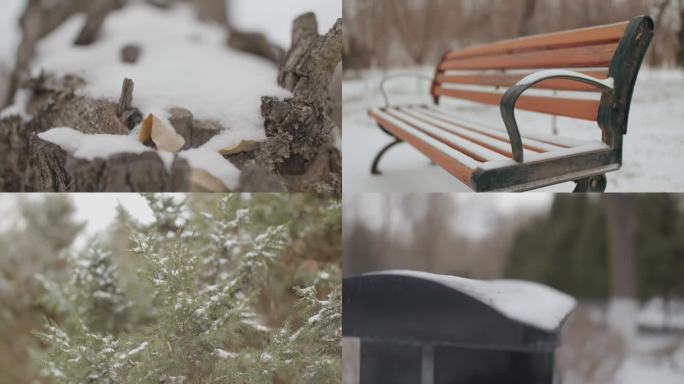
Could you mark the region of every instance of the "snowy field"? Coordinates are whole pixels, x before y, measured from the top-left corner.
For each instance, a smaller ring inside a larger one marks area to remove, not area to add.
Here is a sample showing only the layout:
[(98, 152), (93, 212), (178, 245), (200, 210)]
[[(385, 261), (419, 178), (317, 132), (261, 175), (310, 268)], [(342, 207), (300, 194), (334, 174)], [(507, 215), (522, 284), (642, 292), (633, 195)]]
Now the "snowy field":
[[(383, 176), (371, 176), (369, 169), (376, 152), (392, 140), (367, 116), (367, 109), (384, 105), (379, 89), (380, 80), (387, 74), (416, 73), (431, 77), (435, 68), (418, 68), (381, 73), (376, 71), (365, 72), (356, 80), (346, 80), (343, 85), (343, 187), (345, 192), (453, 192), (470, 191), (467, 187), (438, 166), (433, 166), (427, 158), (406, 143), (390, 150), (382, 159), (380, 165)], [(679, 168), (684, 161), (684, 109), (681, 104), (684, 97), (684, 71), (647, 69), (643, 68), (635, 89), (627, 135), (624, 144), (624, 161), (622, 170), (608, 174), (608, 192), (684, 192), (684, 175)], [(429, 82), (410, 78), (399, 78), (386, 83), (391, 104), (432, 103), (429, 94)], [(479, 105), (463, 101), (449, 101), (442, 104), (463, 112), (465, 116), (503, 126), (497, 107)], [(563, 118), (559, 118), (557, 123), (561, 136), (600, 140), (600, 131), (595, 123)], [(522, 131), (548, 134), (552, 132), (551, 116), (528, 112), (516, 112)], [(568, 192), (574, 188), (574, 183), (566, 183), (542, 189), (541, 191)]]

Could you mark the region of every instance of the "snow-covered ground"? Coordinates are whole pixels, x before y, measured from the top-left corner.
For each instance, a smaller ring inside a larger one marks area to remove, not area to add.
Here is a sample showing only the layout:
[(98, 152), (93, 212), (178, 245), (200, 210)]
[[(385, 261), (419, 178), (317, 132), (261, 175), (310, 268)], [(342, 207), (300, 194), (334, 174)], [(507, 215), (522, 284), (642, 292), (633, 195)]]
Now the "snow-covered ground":
[[(684, 109), (681, 104), (684, 97), (684, 71), (643, 68), (635, 89), (627, 135), (625, 139), (623, 169), (608, 175), (608, 192), (684, 192), (684, 175), (680, 168), (684, 160)], [(453, 192), (470, 191), (467, 187), (438, 166), (431, 165), (428, 159), (409, 145), (403, 144), (391, 149), (383, 158), (380, 164), (383, 176), (372, 176), (369, 170), (374, 155), (392, 139), (381, 131), (367, 115), (368, 109), (384, 105), (379, 89), (380, 80), (387, 74), (416, 73), (431, 77), (435, 68), (415, 68), (382, 73), (375, 71), (363, 72), (358, 80), (344, 80), (343, 88), (343, 191), (348, 192)], [(410, 78), (400, 78), (387, 83), (391, 104), (432, 103), (429, 94), (429, 82)], [(468, 117), (498, 125), (503, 127), (497, 107), (479, 105), (463, 101), (450, 101), (443, 104), (462, 112)], [(600, 140), (600, 131), (595, 123), (559, 118), (557, 122), (561, 136)], [(522, 131), (550, 134), (552, 130), (551, 116), (541, 114), (517, 111)], [(569, 192), (575, 187), (572, 182), (541, 189), (542, 191)]]
[[(226, 43), (226, 30), (217, 24), (199, 23), (195, 16), (195, 10), (188, 5), (178, 5), (165, 12), (138, 1), (109, 15), (95, 44), (77, 47), (72, 43), (85, 21), (85, 15), (74, 15), (38, 43), (31, 69), (36, 76), (43, 70), (60, 76), (69, 74), (78, 76), (88, 83), (77, 92), (90, 97), (117, 101), (123, 77), (135, 80), (133, 103), (144, 115), (153, 114), (164, 126), (168, 126), (169, 109), (180, 106), (191, 110), (196, 119), (214, 120), (227, 129), (203, 147), (182, 152), (194, 168), (202, 169), (220, 180), (229, 188), (236, 187), (239, 170), (218, 154), (227, 145), (237, 146), (243, 141), (262, 141), (265, 137), (260, 107), (263, 95), (286, 97), (291, 93), (277, 85), (277, 67), (264, 59), (229, 48)], [(325, 32), (341, 14), (341, 3), (334, 1), (295, 0), (265, 8), (264, 1), (231, 1), (230, 18), (238, 27), (261, 31), (284, 46), (289, 47), (292, 20), (301, 13), (313, 11), (318, 15), (320, 31)], [(20, 36), (18, 21), (26, 0), (9, 0), (0, 4), (0, 105)], [(133, 130), (130, 137), (111, 137), (100, 135), (91, 137), (68, 135), (68, 127), (54, 127), (62, 130), (51, 141), (77, 154), (93, 154), (85, 157), (105, 157), (113, 151), (100, 151), (100, 146), (87, 146), (86, 143), (100, 143), (117, 151), (136, 152), (147, 150), (137, 141), (138, 129)], [(139, 61), (134, 64), (123, 63), (119, 58), (122, 47), (130, 44), (138, 46), (141, 52)], [(18, 92), (14, 105), (3, 111), (1, 116), (23, 114), (29, 97), (20, 98)], [(172, 157), (167, 153), (160, 153), (169, 166)], [(83, 144), (86, 148), (74, 148), (75, 142)]]

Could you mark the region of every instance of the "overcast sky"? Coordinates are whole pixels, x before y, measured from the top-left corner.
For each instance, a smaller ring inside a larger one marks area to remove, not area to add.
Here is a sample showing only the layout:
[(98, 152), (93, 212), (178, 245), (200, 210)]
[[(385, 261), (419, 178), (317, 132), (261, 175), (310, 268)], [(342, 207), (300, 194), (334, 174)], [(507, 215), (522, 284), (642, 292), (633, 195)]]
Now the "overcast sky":
[(230, 18), (232, 23), (238, 28), (250, 30), (256, 30), (266, 33), (270, 39), (284, 47), (289, 47), (292, 22), (297, 16), (310, 11), (316, 14), (321, 34), (327, 32), (337, 19), (342, 17), (342, 7), (341, 0), (231, 0)]
[[(451, 195), (457, 204), (455, 211), (452, 216), (453, 230), (463, 234), (478, 237), (488, 234), (492, 229), (492, 212), (498, 212), (504, 214), (511, 214), (519, 210), (534, 210), (541, 211), (547, 209), (552, 201), (554, 194), (544, 193), (512, 194), (480, 194), (460, 193)], [(364, 194), (344, 194), (343, 216), (345, 221), (358, 218), (374, 229), (378, 229), (382, 225), (383, 217), (383, 202), (389, 194), (375, 193), (368, 193)], [(400, 207), (395, 207), (391, 222), (392, 230), (401, 230), (406, 228), (407, 218), (403, 216)], [(421, 197), (427, 199), (430, 194), (417, 194)]]

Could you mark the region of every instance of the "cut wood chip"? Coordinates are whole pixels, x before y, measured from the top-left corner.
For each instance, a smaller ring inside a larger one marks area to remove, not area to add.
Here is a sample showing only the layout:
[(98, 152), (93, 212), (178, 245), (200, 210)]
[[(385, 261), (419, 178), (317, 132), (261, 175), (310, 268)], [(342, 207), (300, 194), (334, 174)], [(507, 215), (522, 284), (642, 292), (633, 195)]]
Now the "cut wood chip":
[(139, 139), (143, 144), (151, 140), (159, 150), (171, 152), (175, 152), (182, 148), (185, 143), (185, 139), (175, 131), (172, 126), (164, 122), (152, 114), (149, 114), (142, 124), (140, 132)]
[(192, 168), (190, 174), (191, 192), (228, 192), (230, 191), (222, 181), (215, 177), (205, 170), (196, 168)]
[(260, 144), (259, 142), (251, 140), (242, 140), (237, 146), (221, 148), (218, 152), (222, 155), (234, 155), (239, 153), (252, 151), (258, 149)]

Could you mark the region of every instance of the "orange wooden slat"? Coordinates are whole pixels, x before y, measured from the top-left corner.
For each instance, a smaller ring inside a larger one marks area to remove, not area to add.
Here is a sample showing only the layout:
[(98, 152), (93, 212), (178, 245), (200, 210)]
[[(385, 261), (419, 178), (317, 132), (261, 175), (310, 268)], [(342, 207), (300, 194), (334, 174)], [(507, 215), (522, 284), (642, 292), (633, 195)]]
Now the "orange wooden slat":
[(437, 149), (428, 142), (408, 133), (397, 127), (387, 119), (371, 110), (368, 114), (374, 119), (383, 127), (400, 139), (410, 144), (451, 174), (467, 185), (471, 185), (471, 177), (474, 169), (470, 167), (450, 156), (444, 152)]
[(508, 54), (443, 61), (439, 66), (439, 70), (465, 70), (488, 69), (525, 69), (548, 68), (566, 68), (599, 67), (609, 66), (617, 48), (617, 44), (607, 44), (594, 46), (549, 50), (512, 54)]
[[(430, 119), (437, 126), (439, 122), (455, 128), (459, 128), (467, 130), (479, 135), (496, 140), (505, 145), (505, 153), (501, 153), (508, 157), (512, 157), (512, 152), (510, 146), (510, 140), (506, 132), (485, 127), (477, 127), (471, 124), (467, 124), (433, 113), (434, 112), (424, 108), (418, 109), (408, 109), (413, 113), (426, 119)], [(523, 136), (523, 145), (524, 149), (539, 153), (547, 152), (563, 148), (544, 143), (536, 143), (535, 141), (527, 139)], [(499, 148), (499, 146), (489, 144), (490, 146)], [(483, 146), (488, 144), (483, 142)]]
[[(476, 85), (499, 87), (503, 87), (507, 88), (514, 85), (524, 78), (528, 74), (487, 74), (465, 75), (453, 75), (439, 74), (435, 80), (436, 84), (453, 84)], [(553, 79), (544, 81), (535, 85), (534, 88), (540, 89), (571, 91), (601, 92), (601, 90), (594, 86), (575, 81), (559, 79)], [(595, 71), (581, 72), (596, 78), (603, 79), (607, 78), (607, 72)]]
[(606, 42), (616, 42), (621, 39), (629, 22), (619, 23), (595, 27), (538, 35), (506, 40), (490, 44), (487, 44), (450, 52), (446, 55), (445, 59), (461, 59), (471, 57), (499, 54), (518, 50), (537, 49), (543, 49), (582, 45), (591, 45), (600, 44)]
[(413, 109), (407, 108), (401, 108), (400, 110), (408, 115), (421, 121), (432, 125), (449, 133), (470, 141), (487, 149), (495, 152), (508, 158), (512, 158), (512, 150), (510, 144), (504, 141), (493, 138), (482, 133), (467, 129), (453, 124), (449, 124), (433, 117), (424, 115)]
[[(531, 111), (592, 121), (596, 121), (598, 116), (598, 111), (600, 103), (598, 100), (590, 100), (548, 97), (534, 96), (521, 96), (516, 103), (516, 108)], [(499, 105), (503, 95), (498, 93), (451, 89), (436, 87), (434, 90), (435, 95), (458, 98), (493, 105)]]
[(457, 135), (453, 135), (453, 132), (444, 129), (403, 111), (398, 109), (390, 109), (385, 112), (406, 124), (446, 144), (464, 154), (480, 162), (485, 162), (506, 159), (506, 155), (497, 151), (484, 146), (480, 143), (463, 136)]

